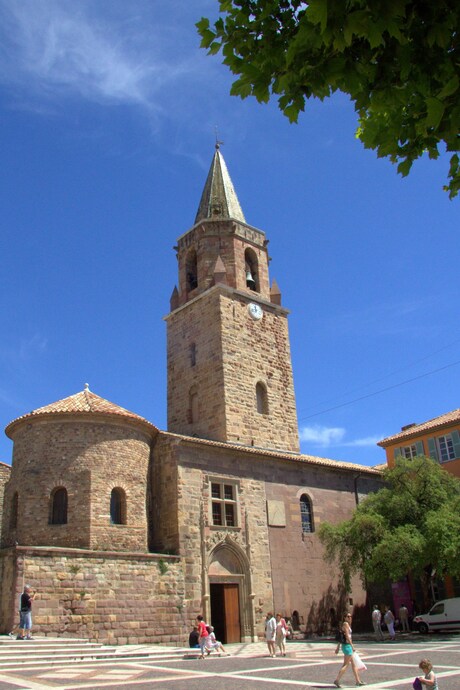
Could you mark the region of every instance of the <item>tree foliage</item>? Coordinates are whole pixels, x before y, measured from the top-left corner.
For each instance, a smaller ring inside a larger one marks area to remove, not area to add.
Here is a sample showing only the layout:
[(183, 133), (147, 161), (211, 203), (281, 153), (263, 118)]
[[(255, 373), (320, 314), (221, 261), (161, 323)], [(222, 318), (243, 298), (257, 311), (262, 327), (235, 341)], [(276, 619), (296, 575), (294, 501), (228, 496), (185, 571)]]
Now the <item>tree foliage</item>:
[(426, 591), (431, 575), (434, 571), (439, 575), (460, 575), (460, 481), (444, 470), (432, 459), (422, 456), (412, 460), (398, 459), (394, 468), (384, 470), (385, 487), (375, 493), (371, 494), (358, 505), (351, 519), (336, 525), (325, 523), (320, 527), (320, 537), (326, 549), (326, 557), (329, 561), (337, 560), (348, 584), (352, 574), (359, 573), (365, 583), (375, 582), (396, 581), (404, 577), (410, 572), (421, 579)]
[(223, 61), (237, 77), (230, 92), (243, 98), (252, 95), (260, 102), (267, 102), (273, 94), (278, 96), (279, 108), (294, 123), (310, 97), (325, 98), (338, 90), (348, 94), (354, 103), (359, 122), (357, 135), (366, 148), (376, 149), (378, 157), (389, 157), (403, 176), (408, 174), (413, 162), (425, 152), (431, 158), (439, 157), (439, 145), (444, 143), (447, 151), (452, 152), (446, 189), (452, 199), (460, 189), (459, 135), (460, 113), (460, 5), (456, 0), (320, 0), (220, 0), (220, 17), (213, 25), (204, 17), (197, 24), (202, 46), (212, 54), (222, 51)]

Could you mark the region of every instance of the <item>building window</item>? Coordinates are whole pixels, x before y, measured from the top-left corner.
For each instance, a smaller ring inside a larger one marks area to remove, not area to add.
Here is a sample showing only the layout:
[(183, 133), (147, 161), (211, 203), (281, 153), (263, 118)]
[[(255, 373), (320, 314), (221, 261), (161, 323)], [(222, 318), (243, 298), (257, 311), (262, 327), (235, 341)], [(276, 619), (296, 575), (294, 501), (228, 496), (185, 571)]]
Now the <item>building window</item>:
[(10, 522), (10, 529), (14, 530), (17, 528), (18, 516), (18, 512), (19, 502), (18, 491), (13, 494), (11, 505)]
[(211, 481), (212, 526), (236, 527), (238, 523), (237, 506), (237, 488), (235, 484), (225, 482)]
[(196, 365), (196, 344), (194, 343), (193, 342), (190, 346), (190, 359), (191, 365), (192, 367)]
[(187, 255), (186, 260), (186, 279), (187, 291), (191, 291), (195, 289), (198, 285), (197, 257), (196, 251), (192, 248)]
[(126, 503), (125, 492), (120, 488), (114, 488), (111, 493), (110, 506), (110, 520), (111, 524), (126, 524)]
[(67, 524), (68, 495), (67, 490), (63, 487), (58, 487), (53, 490), (50, 499), (50, 524), (56, 525), (63, 524)]
[(403, 447), (401, 450), (402, 450), (402, 455), (407, 459), (412, 459), (416, 457), (417, 453), (415, 444), (411, 444), (413, 445)]
[(399, 456), (409, 460), (415, 458), (415, 457), (424, 455), (424, 446), (423, 441), (416, 441), (412, 444), (407, 446), (399, 447), (394, 449), (394, 457), (395, 459)]
[(263, 414), (268, 415), (268, 399), (266, 385), (259, 381), (256, 385), (256, 405), (258, 414)]
[(314, 532), (313, 523), (313, 519), (311, 502), (309, 498), (306, 494), (303, 494), (300, 499), (300, 509), (301, 519), (302, 533), (305, 534)]
[(451, 460), (455, 459), (456, 456), (454, 448), (453, 440), (451, 435), (446, 435), (438, 437), (437, 442), (438, 445), (439, 459), (441, 463)]

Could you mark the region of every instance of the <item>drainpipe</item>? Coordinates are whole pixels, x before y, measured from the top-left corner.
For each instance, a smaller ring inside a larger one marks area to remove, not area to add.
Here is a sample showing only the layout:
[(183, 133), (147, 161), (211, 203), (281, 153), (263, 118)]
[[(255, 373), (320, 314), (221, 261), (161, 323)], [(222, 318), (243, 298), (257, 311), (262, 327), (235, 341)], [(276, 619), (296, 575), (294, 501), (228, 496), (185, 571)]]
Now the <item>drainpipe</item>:
[(361, 472), (354, 476), (354, 487), (355, 501), (357, 507), (359, 504), (358, 484), (358, 480), (362, 475), (362, 473)]

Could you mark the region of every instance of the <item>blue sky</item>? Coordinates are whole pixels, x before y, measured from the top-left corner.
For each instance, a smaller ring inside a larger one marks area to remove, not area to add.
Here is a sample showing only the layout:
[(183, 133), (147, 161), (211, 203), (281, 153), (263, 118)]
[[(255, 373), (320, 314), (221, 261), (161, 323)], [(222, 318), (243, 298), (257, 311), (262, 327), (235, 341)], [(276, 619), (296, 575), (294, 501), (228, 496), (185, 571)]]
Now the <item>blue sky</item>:
[[(450, 202), (443, 190), (449, 158), (419, 161), (408, 178), (400, 178), (391, 164), (364, 150), (354, 136), (356, 121), (352, 105), (341, 94), (323, 103), (312, 101), (296, 127), (280, 114), (275, 102), (267, 106), (230, 97), (231, 76), (219, 60), (201, 51), (194, 23), (204, 16), (215, 16), (219, 4), (214, 0), (19, 0), (0, 0), (0, 42), (1, 258), (0, 421), (3, 427), (20, 415), (83, 390), (86, 381), (93, 392), (143, 416), (161, 428), (166, 428), (165, 316), (176, 279), (175, 239), (191, 227), (214, 150), (216, 125), (223, 153), (247, 221), (265, 232), (270, 241), (271, 277), (277, 280), (290, 315), (291, 350), (303, 452), (370, 465), (384, 462), (385, 454), (375, 441), (398, 431), (403, 424), (422, 421), (459, 407), (460, 329), (458, 314), (459, 232), (459, 201)], [(12, 441), (1, 435), (0, 461), (11, 462)]]

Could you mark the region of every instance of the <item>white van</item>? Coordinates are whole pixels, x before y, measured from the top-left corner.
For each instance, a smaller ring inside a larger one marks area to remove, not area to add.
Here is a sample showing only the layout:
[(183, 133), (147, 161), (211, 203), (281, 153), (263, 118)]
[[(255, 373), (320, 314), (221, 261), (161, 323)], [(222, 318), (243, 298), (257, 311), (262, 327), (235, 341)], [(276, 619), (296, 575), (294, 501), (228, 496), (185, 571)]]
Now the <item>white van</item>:
[(460, 629), (460, 597), (456, 597), (436, 602), (427, 614), (418, 615), (414, 619), (414, 627), (418, 629), (420, 633), (424, 634), (430, 631), (443, 630), (451, 630)]

